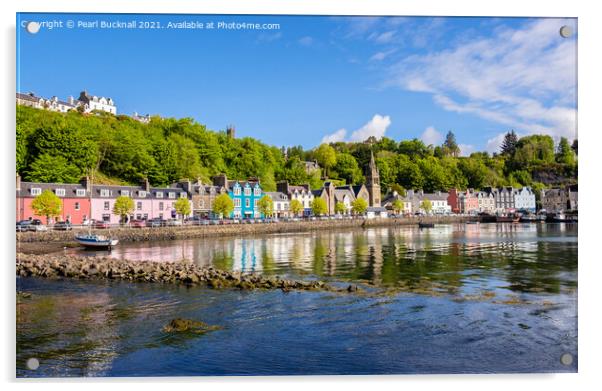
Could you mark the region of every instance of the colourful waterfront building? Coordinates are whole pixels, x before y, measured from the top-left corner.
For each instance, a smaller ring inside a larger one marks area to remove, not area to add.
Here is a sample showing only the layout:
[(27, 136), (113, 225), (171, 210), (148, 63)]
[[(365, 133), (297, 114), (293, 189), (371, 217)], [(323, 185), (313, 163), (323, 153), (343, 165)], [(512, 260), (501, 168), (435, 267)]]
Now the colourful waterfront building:
[(68, 221), (74, 224), (82, 224), (82, 222), (90, 217), (90, 209), (89, 190), (87, 187), (87, 182), (84, 178), (81, 183), (75, 184), (44, 183), (22, 182), (20, 177), (17, 173), (16, 178), (16, 221), (32, 219), (39, 219), (47, 224), (46, 216), (37, 215), (31, 206), (34, 199), (45, 190), (50, 190), (62, 200), (62, 207), (61, 214), (54, 219), (56, 221)]
[(214, 185), (220, 187), (224, 187), (229, 195), (232, 199), (234, 204), (234, 209), (230, 216), (232, 218), (241, 218), (245, 219), (254, 218), (263, 218), (263, 214), (261, 214), (258, 208), (258, 201), (264, 195), (258, 179), (250, 179), (246, 181), (232, 180), (228, 180), (225, 174), (221, 174), (213, 178)]

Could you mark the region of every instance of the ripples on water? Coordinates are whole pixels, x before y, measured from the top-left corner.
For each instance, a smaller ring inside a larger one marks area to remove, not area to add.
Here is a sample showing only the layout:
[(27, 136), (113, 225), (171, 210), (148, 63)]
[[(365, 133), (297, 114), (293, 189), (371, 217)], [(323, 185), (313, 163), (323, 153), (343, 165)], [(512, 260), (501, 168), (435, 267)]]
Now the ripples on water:
[[(390, 373), (544, 372), (576, 371), (576, 361), (566, 368), (559, 361), (565, 351), (577, 355), (577, 226), (558, 224), (483, 224), (438, 226), (434, 229), (386, 228), (262, 236), (247, 238), (206, 239), (121, 245), (111, 253), (112, 257), (176, 262), (185, 257), (199, 264), (240, 271), (361, 282), (374, 287), (372, 295), (342, 295), (334, 293), (262, 291), (255, 292), (219, 291), (204, 288), (115, 282), (52, 281), (28, 278), (18, 280), (18, 289), (33, 293), (33, 297), (18, 299), (18, 376), (145, 376), (162, 375)], [(203, 335), (167, 335), (160, 329), (174, 317), (193, 318), (225, 328)], [(41, 366), (36, 372), (24, 368), (28, 357), (40, 358)]]

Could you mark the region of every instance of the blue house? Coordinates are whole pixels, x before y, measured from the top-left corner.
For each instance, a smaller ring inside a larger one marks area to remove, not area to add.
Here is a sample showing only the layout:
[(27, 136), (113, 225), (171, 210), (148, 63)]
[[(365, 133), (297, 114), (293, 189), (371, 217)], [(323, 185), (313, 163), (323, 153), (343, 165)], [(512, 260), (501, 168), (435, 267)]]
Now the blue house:
[(229, 217), (246, 219), (251, 218), (263, 218), (263, 215), (259, 212), (258, 203), (263, 194), (259, 181), (250, 180), (246, 181), (228, 180), (224, 174), (222, 174), (213, 178), (215, 186), (224, 186), (232, 199), (234, 204), (234, 209)]

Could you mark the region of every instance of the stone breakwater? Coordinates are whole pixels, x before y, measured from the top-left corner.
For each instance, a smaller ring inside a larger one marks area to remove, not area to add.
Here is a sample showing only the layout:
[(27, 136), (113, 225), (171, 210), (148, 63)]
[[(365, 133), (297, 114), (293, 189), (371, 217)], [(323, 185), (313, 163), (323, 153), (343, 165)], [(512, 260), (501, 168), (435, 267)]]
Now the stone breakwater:
[[(150, 228), (118, 228), (107, 230), (92, 230), (100, 234), (107, 234), (124, 242), (134, 242), (184, 239), (263, 234), (303, 232), (328, 229), (381, 227), (392, 226), (417, 225), (419, 221), (427, 223), (444, 224), (464, 222), (472, 219), (465, 216), (435, 216), (431, 217), (419, 217), (378, 219), (324, 220), (293, 222), (243, 224), (210, 225)], [(29, 232), (17, 233), (17, 242), (26, 243), (74, 243), (74, 231), (55, 231), (50, 230), (43, 232)]]
[(16, 274), (22, 277), (34, 276), (48, 278), (57, 278), (121, 280), (134, 282), (167, 283), (207, 286), (215, 289), (224, 288), (232, 288), (244, 290), (263, 289), (280, 289), (286, 292), (293, 290), (311, 290), (341, 292), (354, 292), (360, 289), (354, 285), (349, 285), (344, 288), (337, 288), (320, 281), (303, 281), (281, 278), (277, 276), (265, 276), (220, 270), (210, 267), (198, 267), (190, 261), (184, 260), (179, 262), (167, 263), (148, 261), (132, 261), (102, 257), (83, 257), (60, 255), (35, 255), (18, 253), (16, 259)]

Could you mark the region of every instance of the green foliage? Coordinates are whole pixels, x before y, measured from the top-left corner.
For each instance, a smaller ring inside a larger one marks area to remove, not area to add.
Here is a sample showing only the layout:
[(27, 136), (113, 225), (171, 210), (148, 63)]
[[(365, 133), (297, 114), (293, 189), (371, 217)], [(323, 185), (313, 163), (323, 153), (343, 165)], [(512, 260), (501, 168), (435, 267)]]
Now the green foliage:
[(177, 215), (178, 214), (183, 218), (186, 216), (190, 215), (191, 211), (190, 203), (188, 199), (189, 198), (178, 198), (178, 199), (175, 203), (174, 207), (176, 211)]
[(30, 164), (27, 172), (26, 173), (26, 179), (33, 182), (60, 183), (73, 183), (78, 181), (81, 177), (81, 171), (74, 165), (70, 163), (62, 156), (54, 156), (45, 153), (40, 155)]
[(393, 201), (392, 205), (393, 211), (394, 209), (395, 213), (400, 213), (404, 208), (403, 202), (401, 200), (397, 199)]
[(342, 214), (346, 212), (346, 207), (344, 203), (342, 202), (337, 202), (335, 205), (335, 213), (340, 214)]
[(294, 215), (299, 215), (303, 210), (304, 209), (302, 204), (299, 200), (295, 199), (290, 202), (290, 209)]
[(35, 197), (31, 204), (32, 208), (36, 214), (41, 216), (45, 216), (48, 224), (50, 219), (59, 216), (62, 210), (62, 200), (50, 190), (46, 189), (39, 195)]
[(113, 214), (120, 216), (122, 222), (124, 222), (127, 217), (134, 211), (135, 206), (134, 201), (132, 198), (125, 196), (119, 196), (115, 201), (113, 208)]
[(432, 202), (428, 199), (426, 198), (422, 200), (422, 201), (420, 204), (420, 208), (426, 212), (428, 213), (429, 212), (432, 210)]
[(273, 215), (274, 211), (274, 207), (272, 198), (267, 195), (265, 195), (259, 199), (257, 206), (258, 206), (258, 210), (265, 216), (269, 217), (269, 216)]
[(391, 190), (395, 192), (401, 196), (404, 197), (406, 196), (406, 190), (401, 186), (397, 184), (393, 184), (392, 186), (391, 184)]
[(356, 198), (351, 204), (353, 213), (358, 214), (364, 214), (366, 211), (368, 207), (368, 203), (365, 199), (361, 198)]
[(576, 162), (574, 150), (571, 147), (568, 141), (565, 137), (562, 137), (559, 142), (558, 149), (556, 156), (556, 162), (563, 164), (570, 167), (574, 166)]
[(340, 153), (336, 155), (336, 163), (333, 168), (333, 175), (337, 178), (345, 180), (346, 184), (361, 184), (364, 179), (362, 174), (362, 170), (360, 169), (356, 160), (351, 154), (347, 153)]
[(512, 156), (515, 152), (518, 144), (518, 137), (514, 131), (513, 129), (512, 131), (508, 132), (505, 136), (501, 146), (501, 153), (504, 155)]
[(319, 164), (323, 167), (325, 171), (325, 175), (328, 175), (328, 170), (332, 167), (337, 163), (337, 159), (336, 152), (334, 148), (327, 144), (322, 144), (314, 151), (314, 155)]
[(321, 197), (316, 197), (311, 203), (311, 207), (313, 214), (318, 216), (326, 214), (328, 212), (327, 207), (326, 201)]
[(216, 197), (213, 203), (213, 207), (212, 209), (213, 213), (221, 217), (227, 217), (233, 212), (234, 208), (234, 204), (232, 199), (229, 195), (224, 193)]
[(442, 147), (445, 156), (446, 155), (450, 155), (457, 158), (460, 152), (460, 149), (456, 141), (455, 135), (454, 135), (452, 131), (449, 131), (446, 136), (446, 138)]

